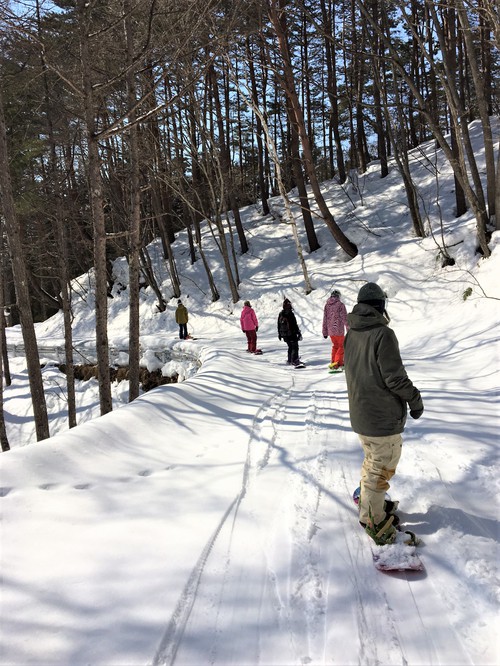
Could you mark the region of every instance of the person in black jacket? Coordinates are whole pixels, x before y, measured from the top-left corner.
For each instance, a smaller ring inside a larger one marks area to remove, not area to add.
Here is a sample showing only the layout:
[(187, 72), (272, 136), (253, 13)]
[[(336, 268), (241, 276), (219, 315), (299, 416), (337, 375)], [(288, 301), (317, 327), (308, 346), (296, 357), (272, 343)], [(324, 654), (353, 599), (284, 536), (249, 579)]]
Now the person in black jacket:
[(283, 308), (279, 314), (277, 324), (279, 340), (284, 340), (288, 346), (288, 352), (287, 363), (296, 367), (304, 367), (299, 358), (299, 342), (302, 338), (290, 300), (285, 298), (283, 302)]
[(404, 430), (408, 404), (412, 418), (417, 419), (422, 415), (424, 409), (420, 392), (409, 379), (401, 359), (398, 342), (394, 331), (387, 326), (389, 321), (385, 307), (386, 295), (376, 283), (367, 283), (360, 289), (356, 305), (348, 316), (349, 331), (346, 336), (344, 347), (345, 352), (344, 363), (352, 428), (358, 434), (365, 454), (361, 473), (360, 520), (367, 533), (380, 545), (394, 541), (397, 532), (393, 524), (394, 517), (386, 514), (385, 495), (400, 458), (402, 446), (402, 434)]

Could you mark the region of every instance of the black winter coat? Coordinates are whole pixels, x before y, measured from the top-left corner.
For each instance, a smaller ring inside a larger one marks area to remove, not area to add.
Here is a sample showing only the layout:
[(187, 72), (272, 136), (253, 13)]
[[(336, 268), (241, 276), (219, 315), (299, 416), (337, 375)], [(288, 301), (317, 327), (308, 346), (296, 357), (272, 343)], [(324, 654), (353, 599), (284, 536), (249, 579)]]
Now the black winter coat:
[[(297, 341), (301, 336), (300, 330), (294, 313), (292, 309), (283, 309), (278, 317), (277, 325), (278, 331), (278, 337), (286, 341)], [(280, 319), (283, 315), (287, 319), (289, 327), (289, 330), (287, 334), (284, 334), (284, 332), (280, 331)]]
[(401, 359), (398, 342), (395, 333), (387, 325), (386, 318), (369, 304), (359, 303), (348, 316), (349, 330), (344, 341), (344, 361), (349, 403), (351, 426), (356, 433), (367, 436), (385, 436), (403, 433), (405, 424), (408, 404), (411, 410), (422, 410), (423, 405), (420, 393), (408, 377)]

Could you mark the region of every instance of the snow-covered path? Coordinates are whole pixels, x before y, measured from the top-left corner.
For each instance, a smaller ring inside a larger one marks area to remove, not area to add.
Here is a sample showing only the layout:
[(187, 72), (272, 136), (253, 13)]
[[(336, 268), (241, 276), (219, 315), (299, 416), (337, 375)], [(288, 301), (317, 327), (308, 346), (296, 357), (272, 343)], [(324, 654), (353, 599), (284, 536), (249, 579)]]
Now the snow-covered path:
[[(19, 449), (2, 458), (2, 491), (3, 527), (2, 664), (122, 666), (149, 663), (159, 665), (238, 664), (436, 664), (443, 665), (480, 664), (472, 635), (462, 647), (463, 612), (452, 606), (468, 591), (432, 534), (432, 520), (440, 521), (439, 497), (454, 501), (449, 484), (440, 475), (439, 447), (426, 457), (408, 451), (411, 465), (434, 480), (432, 513), (406, 514), (408, 521), (423, 527), (430, 544), (422, 549), (426, 573), (383, 575), (374, 569), (366, 537), (358, 527), (351, 494), (358, 482), (362, 451), (350, 428), (344, 375), (328, 375), (323, 359), (298, 372), (283, 365), (284, 347), (272, 342), (263, 357), (249, 357), (228, 342), (224, 352), (208, 346), (203, 349), (204, 364), (198, 375), (186, 383), (159, 388), (126, 407), (43, 443)], [(302, 344), (304, 357), (320, 359), (325, 349), (314, 342)], [(494, 540), (485, 520), (475, 522), (480, 538)]]
[[(306, 664), (310, 663), (371, 664), (472, 664), (449, 620), (440, 589), (436, 589), (427, 574), (380, 575), (374, 570), (364, 534), (357, 527), (350, 496), (356, 484), (361, 456), (346, 422), (346, 397), (344, 377), (325, 375), (324, 364), (319, 368), (290, 374), (289, 387), (260, 409), (249, 436), (249, 447), (239, 495), (224, 516), (224, 527), (208, 542), (176, 610), (175, 621), (170, 623), (154, 663), (159, 664)], [(211, 637), (208, 655), (206, 637)]]

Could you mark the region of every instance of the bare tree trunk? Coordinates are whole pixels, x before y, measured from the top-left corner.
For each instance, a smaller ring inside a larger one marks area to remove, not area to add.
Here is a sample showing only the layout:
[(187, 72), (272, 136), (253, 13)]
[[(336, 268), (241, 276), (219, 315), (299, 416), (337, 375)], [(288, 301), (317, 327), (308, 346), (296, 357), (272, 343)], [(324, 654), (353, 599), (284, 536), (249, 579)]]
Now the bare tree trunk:
[(228, 191), (227, 196), (227, 202), (230, 209), (232, 210), (240, 243), (241, 253), (244, 254), (248, 251), (248, 246), (235, 197), (228, 145), (225, 138), (226, 134), (223, 122), (217, 75), (214, 67), (211, 66), (209, 72), (210, 81), (212, 89), (213, 96), (218, 129), (218, 140), (220, 152), (220, 163), (225, 184)]
[[(444, 69), (445, 75), (441, 77), (455, 134), (456, 142), (452, 144), (453, 163), (459, 164), (459, 171), (454, 173), (476, 215), (479, 247), (485, 256), (490, 256), (487, 235), (487, 225), (488, 221), (483, 188), (469, 133), (464, 105), (455, 83), (454, 61), (447, 47), (445, 30), (450, 29), (455, 30), (455, 8), (454, 1), (449, 0), (443, 1), (446, 19), (444, 25), (440, 25), (434, 3), (426, 0), (438, 39), (441, 48), (446, 55), (444, 59)], [(473, 187), (469, 184), (468, 175), (470, 171)], [(453, 151), (454, 145), (457, 151)]]
[(124, 24), (125, 39), (127, 55), (127, 72), (126, 79), (128, 110), (128, 132), (130, 156), (130, 203), (128, 245), (129, 251), (129, 403), (139, 396), (140, 386), (139, 367), (140, 355), (139, 291), (140, 287), (140, 263), (139, 259), (140, 245), (141, 196), (140, 189), (139, 160), (138, 132), (135, 109), (137, 102), (135, 74), (133, 66), (135, 56), (132, 26), (131, 4), (130, 0), (123, 0)]
[(364, 53), (365, 49), (365, 39), (366, 29), (362, 28), (359, 32), (361, 39), (361, 44), (358, 40), (358, 30), (356, 24), (355, 0), (352, 0), (352, 24), (353, 46), (353, 63), (355, 99), (356, 139), (357, 165), (361, 174), (365, 173), (367, 169), (367, 159), (366, 138), (364, 124), (363, 103), (365, 79)]
[(313, 252), (320, 248), (320, 245), (314, 227), (307, 191), (306, 183), (302, 167), (302, 162), (300, 158), (299, 143), (299, 137), (293, 115), (287, 100), (287, 111), (289, 115), (291, 128), (290, 137), (290, 148), (292, 164), (292, 170), (299, 197), (301, 212), (308, 241), (309, 247), (309, 251)]
[[(0, 273), (0, 442), (2, 451), (6, 451), (10, 450), (10, 447), (6, 430), (5, 419), (3, 405), (3, 394), (4, 378), (7, 374), (4, 370), (4, 360), (8, 359), (6, 346), (5, 324), (4, 307), (4, 295), (3, 272), (3, 247), (2, 249), (0, 267), (1, 268)], [(7, 361), (7, 372), (8, 370), (8, 360)], [(8, 386), (11, 383), (6, 381)]]
[(11, 386), (11, 377), (6, 336), (6, 326), (7, 324), (5, 314), (5, 284), (4, 279), (6, 258), (7, 252), (4, 240), (3, 229), (0, 234), (0, 311), (1, 315), (0, 324), (0, 331), (2, 347), (3, 375), (6, 386)]
[(100, 169), (100, 157), (96, 133), (95, 106), (91, 76), (92, 64), (92, 57), (89, 40), (90, 23), (88, 15), (93, 7), (85, 0), (77, 0), (77, 11), (79, 23), (80, 39), (81, 72), (84, 90), (84, 110), (86, 126), (86, 137), (88, 145), (88, 174), (93, 222), (94, 240), (95, 299), (96, 317), (96, 346), (99, 381), (100, 410), (102, 415), (112, 411), (112, 402), (109, 360), (109, 345), (107, 327), (107, 307), (106, 234), (103, 191)]
[[(441, 9), (443, 17), (443, 29), (440, 31), (443, 48), (444, 61), (448, 79), (454, 88), (457, 84), (457, 47), (456, 24), (456, 17), (455, 8), (445, 4)], [(458, 217), (462, 216), (467, 210), (467, 204), (465, 193), (457, 176), (454, 176), (455, 193), (456, 215)], [(460, 160), (460, 146), (457, 137), (458, 128), (456, 121), (456, 116), (450, 108), (451, 140), (451, 149), (456, 160)]]
[[(306, 295), (312, 292), (313, 288), (309, 278), (307, 267), (299, 237), (296, 223), (289, 198), (286, 190), (282, 173), (281, 164), (276, 147), (275, 143), (263, 114), (258, 107), (254, 107), (254, 111), (260, 118), (271, 158), (274, 164), (276, 172), (276, 180), (279, 192), (285, 206), (285, 222), (291, 226), (298, 257), (304, 278)], [(246, 101), (251, 104), (249, 100)]]
[(15, 211), (10, 175), (5, 121), (3, 109), (2, 88), (0, 79), (0, 190), (3, 214), (9, 242), (11, 260), (25, 350), (33, 408), (36, 434), (38, 440), (46, 439), (50, 436), (47, 411), (40, 365), (40, 361), (32, 313), (28, 281), (28, 276), (25, 264), (19, 225)]
[[(259, 116), (256, 114), (256, 130), (255, 130), (257, 146), (258, 175), (259, 191), (263, 215), (269, 215), (269, 209), (268, 200), (269, 198), (269, 189), (265, 172), (265, 162), (264, 151), (265, 143), (262, 138), (262, 124)], [(247, 38), (247, 53), (252, 95), (252, 100), (255, 106), (259, 106), (257, 86), (253, 56), (251, 52), (250, 42)]]
[[(500, 211), (500, 150), (498, 152), (496, 171), (495, 194), (495, 210)], [(495, 229), (500, 230), (500, 213), (495, 214)]]
[(326, 0), (320, 0), (323, 22), (323, 29), (326, 35), (325, 44), (325, 53), (327, 72), (327, 90), (331, 108), (330, 117), (330, 123), (333, 133), (336, 151), (336, 161), (340, 184), (345, 182), (347, 177), (346, 173), (343, 149), (340, 130), (340, 119), (338, 99), (335, 39), (335, 12), (336, 4), (335, 0), (329, 0), (327, 9)]
[[(70, 296), (70, 282), (68, 266), (68, 250), (66, 228), (62, 206), (61, 184), (59, 174), (57, 158), (56, 144), (52, 119), (51, 94), (47, 73), (47, 66), (45, 60), (45, 53), (42, 49), (40, 55), (42, 66), (48, 137), (50, 151), (49, 166), (49, 173), (54, 191), (55, 205), (54, 219), (55, 233), (59, 250), (57, 257), (59, 276), (59, 289), (63, 315), (65, 359), (65, 370), (67, 391), (68, 413), (68, 425), (71, 429), (77, 425), (75, 382), (73, 350), (72, 319)], [(40, 8), (37, 0), (37, 22), (39, 34), (41, 31)]]
[(0, 443), (2, 452), (10, 451), (10, 446), (6, 430), (5, 418), (3, 406), (3, 341), (0, 337), (1, 354), (0, 352)]
[(300, 106), (295, 86), (294, 77), (288, 45), (286, 19), (285, 12), (286, 0), (267, 0), (269, 16), (278, 40), (278, 46), (282, 59), (284, 71), (283, 84), (285, 93), (289, 100), (302, 145), (304, 162), (306, 170), (316, 202), (321, 213), (335, 240), (350, 257), (355, 257), (358, 252), (356, 245), (348, 239), (338, 226), (323, 197), (314, 167), (314, 162), (310, 142), (306, 132), (302, 110)]
[(157, 298), (158, 302), (156, 306), (159, 312), (164, 312), (166, 309), (166, 303), (155, 276), (150, 256), (147, 247), (140, 247), (140, 253), (141, 269), (148, 284), (154, 292)]
[(223, 221), (220, 213), (217, 211), (215, 214), (215, 222), (218, 232), (219, 245), (228, 282), (233, 302), (234, 303), (238, 302), (240, 297), (238, 292), (236, 283), (231, 266), (229, 253)]
[[(420, 211), (417, 188), (412, 178), (409, 160), (409, 151), (408, 138), (403, 109), (403, 101), (400, 94), (397, 68), (391, 64), (393, 87), (392, 94), (394, 98), (398, 126), (394, 129), (395, 119), (387, 104), (383, 105), (387, 130), (395, 158), (401, 173), (406, 194), (414, 231), (417, 237), (425, 238), (425, 228)], [(386, 101), (388, 96), (388, 91), (384, 89), (378, 68), (374, 68), (374, 83)], [(389, 21), (386, 12), (382, 11), (377, 21), (377, 25), (382, 25), (387, 36), (390, 32)]]
[(490, 219), (496, 214), (495, 191), (495, 168), (494, 145), (490, 120), (486, 90), (488, 79), (481, 74), (476, 57), (476, 51), (473, 39), (471, 27), (467, 12), (464, 6), (463, 0), (457, 0), (457, 5), (460, 25), (468, 57), (469, 64), (476, 95), (476, 99), (478, 111), (481, 121), (484, 139), (486, 172), (487, 182), (487, 190), (488, 212)]
[[(179, 277), (171, 245), (175, 239), (170, 219), (171, 205), (168, 197), (169, 187), (169, 175), (167, 171), (161, 149), (161, 138), (158, 118), (154, 115), (148, 123), (149, 129), (147, 136), (150, 148), (152, 168), (151, 197), (154, 218), (161, 237), (164, 255), (169, 264), (169, 272), (174, 297), (178, 298), (181, 293)], [(146, 72), (146, 81), (150, 93), (149, 102), (152, 111), (157, 104), (152, 71), (152, 67), (147, 67)], [(163, 296), (157, 307), (161, 312), (164, 307)]]
[(226, 213), (226, 220), (228, 227), (232, 261), (233, 261), (234, 271), (234, 278), (236, 287), (239, 287), (241, 281), (240, 277), (239, 270), (236, 253), (234, 240), (234, 236), (229, 213)]
[[(384, 52), (384, 48), (377, 33), (374, 33), (371, 45), (372, 59), (372, 66), (375, 84), (373, 90), (374, 105), (375, 125), (375, 129), (377, 136), (377, 152), (381, 167), (381, 178), (385, 178), (389, 174), (388, 161), (385, 138), (387, 134), (384, 127), (384, 115), (382, 111), (382, 87), (383, 83), (382, 78), (385, 74), (381, 74)], [(375, 22), (379, 22), (381, 18), (378, 0), (374, 0), (372, 4), (373, 17)]]
[(212, 302), (216, 302), (220, 299), (220, 295), (216, 286), (211, 269), (202, 246), (200, 229), (199, 228), (199, 223), (195, 218), (194, 222), (195, 230), (195, 236), (196, 242), (198, 249), (208, 280), (212, 298), (211, 297)]

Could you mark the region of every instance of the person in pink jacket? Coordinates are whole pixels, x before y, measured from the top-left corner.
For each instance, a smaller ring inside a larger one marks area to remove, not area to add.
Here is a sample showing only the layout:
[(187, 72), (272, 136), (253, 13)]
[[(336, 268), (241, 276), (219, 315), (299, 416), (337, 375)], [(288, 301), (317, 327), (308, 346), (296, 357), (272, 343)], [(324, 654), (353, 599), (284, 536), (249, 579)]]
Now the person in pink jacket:
[(324, 307), (324, 312), (322, 330), (323, 336), (325, 339), (329, 336), (332, 343), (330, 369), (342, 368), (344, 364), (344, 341), (345, 333), (348, 329), (346, 308), (340, 299), (340, 292), (337, 290), (333, 290)]
[(261, 350), (257, 350), (257, 340), (258, 322), (257, 317), (249, 301), (245, 301), (243, 309), (240, 318), (241, 329), (246, 334), (248, 346), (247, 347), (247, 352), (252, 353), (256, 353)]

